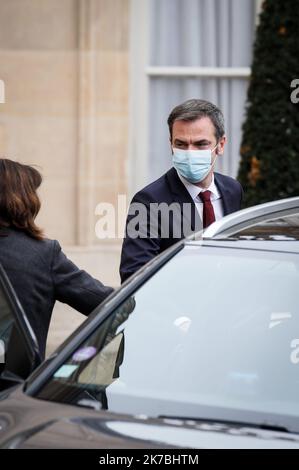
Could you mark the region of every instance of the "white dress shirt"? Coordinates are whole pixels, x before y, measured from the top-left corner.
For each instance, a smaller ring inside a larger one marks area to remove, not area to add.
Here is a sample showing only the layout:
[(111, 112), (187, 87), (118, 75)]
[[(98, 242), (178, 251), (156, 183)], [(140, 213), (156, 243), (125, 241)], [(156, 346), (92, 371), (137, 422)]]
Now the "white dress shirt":
[(181, 176), (177, 170), (177, 174), (189, 193), (195, 204), (202, 221), (203, 219), (203, 203), (200, 198), (199, 195), (200, 192), (208, 190), (211, 192), (211, 200), (213, 207), (215, 215), (215, 221), (220, 220), (224, 215), (221, 195), (220, 194), (216, 186), (214, 179), (214, 173), (212, 176), (212, 181), (208, 188), (204, 189), (197, 186), (193, 184), (188, 181), (182, 176)]

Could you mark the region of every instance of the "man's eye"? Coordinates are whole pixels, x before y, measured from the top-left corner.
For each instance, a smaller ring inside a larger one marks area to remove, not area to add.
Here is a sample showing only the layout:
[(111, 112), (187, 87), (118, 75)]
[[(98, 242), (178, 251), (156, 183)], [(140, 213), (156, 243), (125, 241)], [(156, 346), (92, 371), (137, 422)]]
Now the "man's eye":
[(207, 148), (208, 146), (208, 144), (206, 143), (199, 143), (197, 146), (197, 147), (202, 149), (203, 148)]

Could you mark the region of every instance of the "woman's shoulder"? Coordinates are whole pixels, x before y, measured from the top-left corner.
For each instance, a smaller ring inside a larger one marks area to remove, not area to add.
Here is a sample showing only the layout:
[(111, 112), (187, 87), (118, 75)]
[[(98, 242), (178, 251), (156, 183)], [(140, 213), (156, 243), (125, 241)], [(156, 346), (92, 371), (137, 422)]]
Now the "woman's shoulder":
[(38, 255), (43, 258), (51, 259), (54, 252), (60, 249), (60, 245), (58, 241), (50, 238), (36, 239), (21, 230), (9, 228), (10, 229), (6, 229), (0, 230), (0, 244), (2, 240), (2, 243), (8, 247), (14, 248), (18, 251), (23, 250), (24, 255), (30, 253), (33, 255)]
[(24, 231), (13, 228), (3, 228), (1, 229), (0, 230), (0, 238), (2, 239), (19, 241), (21, 243), (26, 243), (31, 244), (42, 247), (50, 247), (58, 243), (56, 240), (51, 239), (47, 238), (37, 239), (32, 236), (31, 236)]

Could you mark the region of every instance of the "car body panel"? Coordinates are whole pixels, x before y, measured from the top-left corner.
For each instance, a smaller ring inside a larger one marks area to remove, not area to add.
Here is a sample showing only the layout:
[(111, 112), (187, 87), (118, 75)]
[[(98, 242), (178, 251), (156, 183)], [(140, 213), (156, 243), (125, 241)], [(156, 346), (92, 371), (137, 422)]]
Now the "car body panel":
[(17, 387), (5, 400), (0, 401), (0, 448), (24, 448), (28, 449), (37, 448), (83, 448), (94, 449), (133, 448), (138, 449), (161, 448), (199, 448), (203, 449), (224, 448), (299, 449), (299, 435), (288, 433), (261, 429), (251, 426), (208, 421), (204, 420), (178, 419), (153, 419), (142, 416), (131, 416), (111, 413), (106, 411), (98, 411), (34, 399), (23, 394), (21, 387)]
[[(95, 448), (99, 449), (122, 448), (228, 448), (289, 448), (299, 448), (299, 434), (285, 431), (279, 425), (258, 427), (253, 424), (234, 422), (233, 418), (223, 421), (214, 418), (208, 419), (204, 416), (200, 419), (184, 418), (154, 418), (114, 413), (34, 398), (35, 394), (60, 366), (65, 360), (95, 329), (99, 327), (115, 308), (128, 298), (166, 263), (185, 247), (200, 252), (201, 248), (222, 249), (250, 250), (262, 256), (263, 252), (290, 253), (295, 255), (299, 253), (299, 241), (277, 241), (229, 239), (226, 235), (222, 239), (215, 240), (237, 228), (249, 226), (260, 217), (296, 210), (299, 206), (299, 198), (291, 198), (289, 206), (286, 201), (279, 201), (235, 213), (216, 223), (205, 231), (203, 238), (201, 233), (179, 242), (146, 265), (126, 282), (99, 307), (88, 318), (58, 349), (52, 356), (33, 372), (25, 383), (0, 394), (0, 448)], [(295, 426), (290, 428), (297, 430), (297, 419), (294, 415)]]

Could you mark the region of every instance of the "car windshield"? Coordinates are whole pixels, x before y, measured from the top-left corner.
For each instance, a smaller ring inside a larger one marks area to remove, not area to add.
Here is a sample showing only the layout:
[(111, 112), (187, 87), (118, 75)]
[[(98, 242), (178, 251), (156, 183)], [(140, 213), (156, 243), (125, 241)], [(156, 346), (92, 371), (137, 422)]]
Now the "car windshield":
[(125, 413), (165, 416), (201, 417), (206, 408), (208, 418), (212, 410), (223, 409), (236, 410), (239, 421), (245, 412), (280, 414), (299, 417), (299, 313), (297, 291), (299, 284), (299, 256), (292, 254), (195, 245), (188, 245), (166, 264), (110, 315), (55, 373), (37, 394), (40, 398)]

